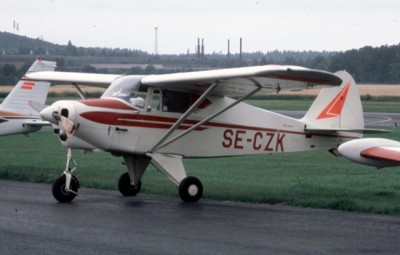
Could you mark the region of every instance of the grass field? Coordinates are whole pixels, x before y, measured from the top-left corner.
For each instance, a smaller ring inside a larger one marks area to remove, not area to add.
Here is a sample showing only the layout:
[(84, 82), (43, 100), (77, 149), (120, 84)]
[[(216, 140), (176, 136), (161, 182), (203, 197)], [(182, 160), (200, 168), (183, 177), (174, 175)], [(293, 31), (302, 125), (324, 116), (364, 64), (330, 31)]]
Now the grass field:
[[(338, 158), (327, 152), (318, 152), (314, 153), (295, 153), (211, 159), (188, 159), (184, 161), (188, 174), (201, 178), (205, 189), (203, 197), (212, 199), (289, 205), (391, 214), (400, 214), (400, 168), (391, 168), (380, 170), (356, 164), (342, 158)], [(31, 134), (28, 138), (22, 135), (1, 137), (0, 178), (24, 181), (50, 183), (63, 172), (66, 161), (66, 149), (58, 142), (58, 138), (49, 131), (41, 131)], [(76, 150), (74, 154), (79, 166), (76, 174), (82, 186), (93, 188), (116, 189), (118, 177), (126, 171), (121, 159), (114, 157), (107, 153), (94, 153), (84, 154)], [(142, 192), (147, 193), (169, 195), (178, 197), (177, 187), (155, 168), (150, 165), (143, 178)], [(307, 110), (314, 99), (306, 96), (295, 100), (289, 100), (284, 98), (271, 100), (261, 99), (250, 99), (248, 103), (270, 110)], [(386, 99), (378, 98), (378, 100), (363, 100), (364, 111), (400, 112), (397, 98)], [(400, 131), (396, 129), (394, 133), (380, 136), (400, 140)], [(61, 97), (48, 98), (48, 104)], [(51, 192), (49, 184), (49, 196)]]
[[(202, 180), (205, 189), (204, 197), (213, 199), (289, 205), (391, 214), (400, 214), (400, 168), (389, 168), (381, 170), (359, 165), (342, 158), (338, 158), (327, 152), (316, 153), (294, 153), (226, 158), (210, 159), (188, 159), (184, 161), (188, 174), (196, 176)], [(32, 133), (28, 138), (22, 135), (1, 137), (2, 151), (0, 158), (1, 165), (0, 178), (25, 181), (50, 183), (61, 174), (65, 166), (66, 149), (59, 143), (57, 138), (49, 130)], [(107, 153), (94, 153), (84, 154), (76, 150), (74, 154), (79, 166), (76, 175), (79, 179), (82, 186), (94, 188), (109, 189), (116, 189), (117, 178), (125, 171), (120, 158), (114, 157)], [(151, 165), (143, 177), (142, 192), (147, 193), (168, 195), (177, 197), (177, 187)], [(395, 130), (395, 133), (384, 135), (390, 138), (400, 140), (400, 130)], [(49, 196), (51, 192), (49, 184)]]

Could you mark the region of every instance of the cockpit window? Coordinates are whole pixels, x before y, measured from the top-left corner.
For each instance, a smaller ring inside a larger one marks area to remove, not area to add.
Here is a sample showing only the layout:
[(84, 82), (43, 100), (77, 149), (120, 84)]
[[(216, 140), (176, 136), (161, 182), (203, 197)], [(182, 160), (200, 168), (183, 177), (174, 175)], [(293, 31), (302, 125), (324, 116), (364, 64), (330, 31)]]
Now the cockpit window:
[(145, 100), (139, 96), (140, 81), (142, 77), (128, 76), (124, 76), (115, 80), (108, 88), (103, 94), (102, 97), (116, 97), (124, 100), (136, 106), (144, 107)]

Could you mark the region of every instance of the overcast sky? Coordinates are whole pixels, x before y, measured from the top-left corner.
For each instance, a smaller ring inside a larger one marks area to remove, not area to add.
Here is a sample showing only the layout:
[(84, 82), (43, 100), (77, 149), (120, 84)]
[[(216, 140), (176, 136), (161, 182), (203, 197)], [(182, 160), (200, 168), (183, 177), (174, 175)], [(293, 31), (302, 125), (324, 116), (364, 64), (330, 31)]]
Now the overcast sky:
[(204, 39), (206, 53), (218, 52), (227, 53), (227, 40), (230, 39), (232, 53), (239, 52), (239, 38), (243, 37), (243, 50), (247, 52), (281, 50), (317, 50), (340, 51), (367, 46), (393, 45), (400, 43), (400, 0), (249, 0), (91, 0), (0, 0), (0, 31), (14, 32), (13, 22), (18, 23), (20, 35), (36, 38), (41, 37), (47, 41), (64, 45), (70, 40), (76, 46), (123, 48), (138, 49), (154, 53), (155, 49), (155, 27), (158, 27), (158, 50), (160, 54), (194, 52), (198, 37)]

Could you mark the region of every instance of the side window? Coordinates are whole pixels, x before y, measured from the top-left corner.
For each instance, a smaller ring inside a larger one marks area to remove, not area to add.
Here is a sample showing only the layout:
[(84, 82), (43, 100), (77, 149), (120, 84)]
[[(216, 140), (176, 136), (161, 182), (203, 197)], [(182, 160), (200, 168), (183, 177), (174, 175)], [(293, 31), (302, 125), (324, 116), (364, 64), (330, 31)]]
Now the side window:
[(162, 106), (163, 106), (162, 110), (164, 111), (171, 112), (184, 113), (190, 106), (190, 104), (191, 94), (185, 92), (171, 91), (163, 90), (162, 93)]
[(159, 111), (161, 107), (161, 98), (160, 94), (161, 94), (160, 90), (156, 89), (154, 89), (154, 90), (149, 88), (149, 92), (147, 93), (151, 93), (151, 100), (148, 105), (151, 109), (155, 109)]

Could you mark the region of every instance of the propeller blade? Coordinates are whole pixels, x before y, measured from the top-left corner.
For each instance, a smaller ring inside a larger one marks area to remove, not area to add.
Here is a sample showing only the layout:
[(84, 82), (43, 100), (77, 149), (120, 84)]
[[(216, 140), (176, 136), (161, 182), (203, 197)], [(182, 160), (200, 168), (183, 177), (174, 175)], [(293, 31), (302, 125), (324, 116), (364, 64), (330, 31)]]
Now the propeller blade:
[(64, 130), (67, 134), (67, 135), (72, 136), (76, 128), (76, 126), (74, 122), (63, 116), (61, 116), (61, 123)]

